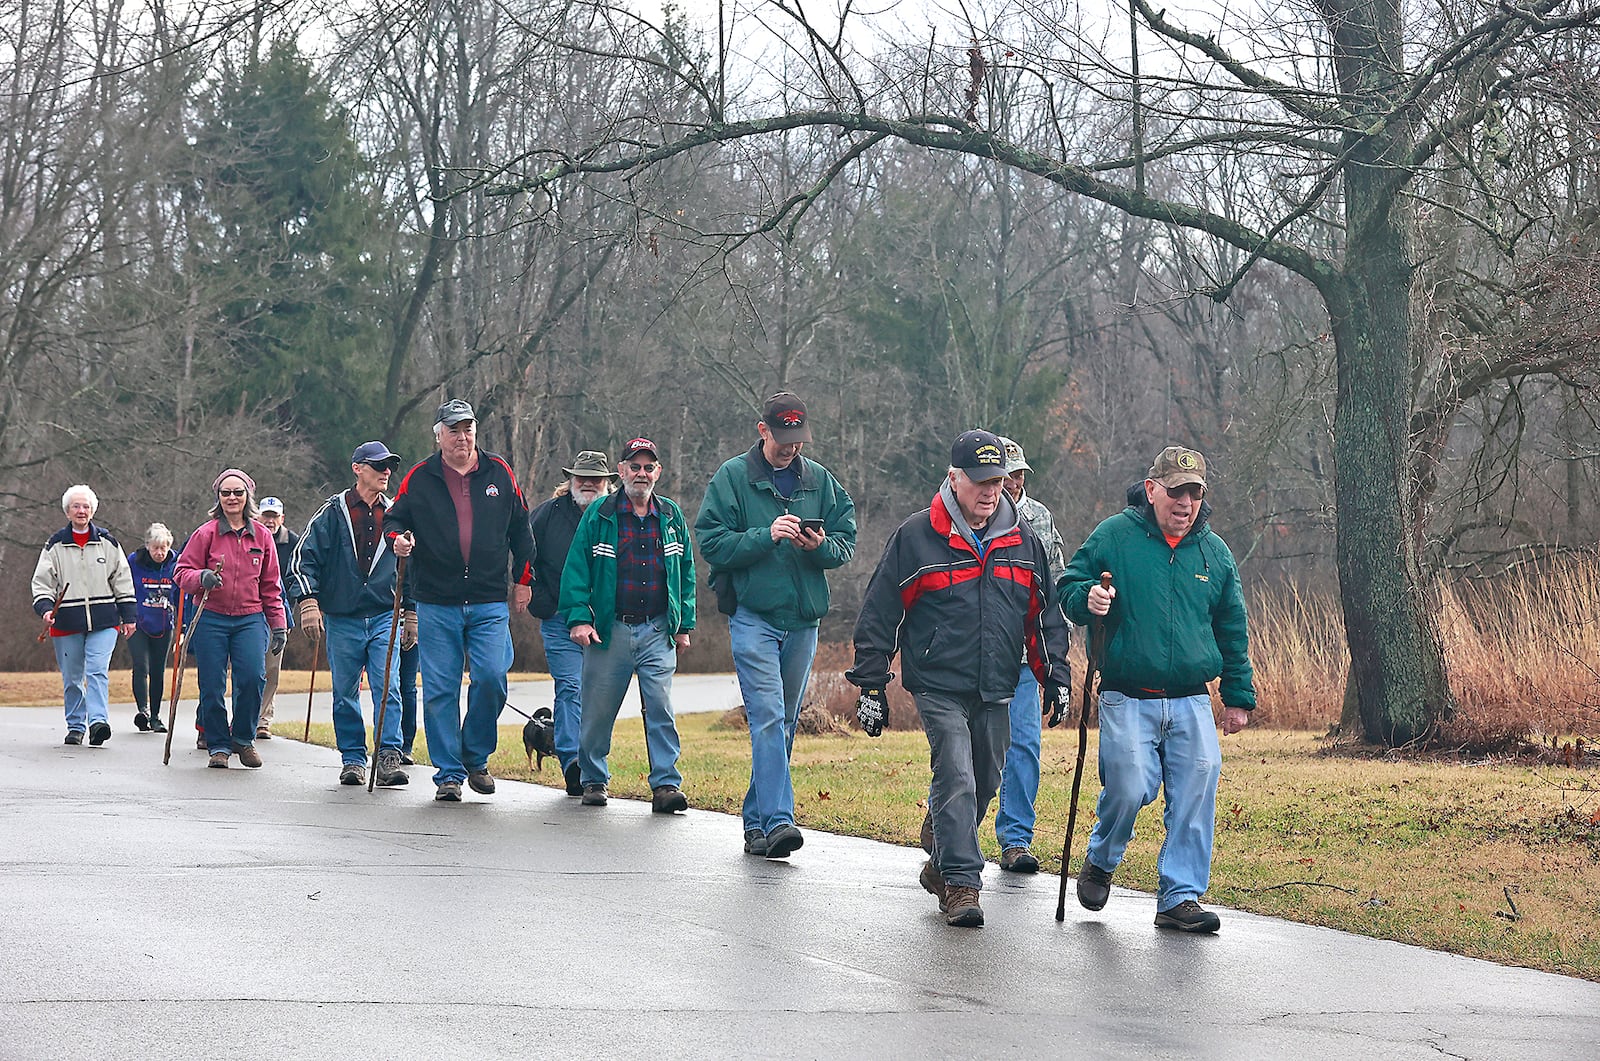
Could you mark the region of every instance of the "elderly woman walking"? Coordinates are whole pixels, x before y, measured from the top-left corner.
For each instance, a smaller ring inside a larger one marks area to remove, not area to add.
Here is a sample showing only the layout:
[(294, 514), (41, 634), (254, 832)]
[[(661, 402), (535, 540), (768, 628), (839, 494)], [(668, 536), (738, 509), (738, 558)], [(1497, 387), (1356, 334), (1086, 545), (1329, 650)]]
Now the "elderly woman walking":
[(136, 628), (129, 640), (132, 662), (133, 693), (136, 705), (135, 726), (140, 731), (166, 732), (161, 716), (166, 660), (172, 645), (177, 598), (175, 575), (177, 556), (172, 550), (173, 534), (164, 524), (156, 522), (145, 530), (143, 547), (128, 555), (137, 606)]
[(133, 633), (136, 607), (131, 571), (118, 541), (91, 521), (98, 508), (98, 497), (89, 486), (81, 484), (69, 487), (61, 499), (69, 524), (51, 536), (42, 550), (32, 578), (33, 608), (45, 624), (62, 677), (68, 745), (82, 745), (86, 730), (91, 745), (98, 746), (110, 738), (108, 669), (118, 630), (127, 636)]
[[(286, 612), (282, 602), (278, 562), (272, 534), (258, 519), (253, 478), (236, 467), (224, 470), (212, 484), (218, 501), (208, 514), (212, 517), (190, 536), (175, 567), (179, 590), (196, 598), (205, 593), (205, 602), (190, 639), (196, 664), (200, 695), (200, 719), (211, 768), (227, 769), (232, 753), (247, 767), (261, 767), (262, 760), (254, 745), (264, 684), (267, 654), (281, 654), (287, 639)], [(233, 701), (231, 722), (224, 695), (231, 666)]]

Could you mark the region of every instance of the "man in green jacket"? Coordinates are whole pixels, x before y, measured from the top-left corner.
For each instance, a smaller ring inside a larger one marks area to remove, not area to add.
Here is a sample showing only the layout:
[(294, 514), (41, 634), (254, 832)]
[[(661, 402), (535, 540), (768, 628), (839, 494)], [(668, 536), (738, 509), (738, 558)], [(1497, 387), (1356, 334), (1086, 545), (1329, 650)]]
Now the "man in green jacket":
[[(1206, 933), (1218, 931), (1221, 919), (1198, 904), (1209, 883), (1221, 756), (1207, 683), (1220, 675), (1224, 733), (1243, 730), (1255, 705), (1245, 609), (1234, 559), (1225, 542), (1209, 528), (1205, 459), (1193, 450), (1171, 445), (1159, 454), (1141, 486), (1130, 488), (1128, 508), (1102, 522), (1075, 553), (1059, 584), (1069, 620), (1082, 625), (1099, 616), (1105, 622), (1105, 646), (1101, 660), (1099, 770), (1103, 788), (1076, 891), (1081, 904), (1089, 910), (1102, 910), (1109, 897), (1111, 879), (1132, 837), (1136, 815), (1164, 789), (1166, 835), (1158, 862), (1156, 927)], [(1115, 583), (1107, 590), (1099, 585), (1100, 572), (1111, 572)]]
[(855, 548), (856, 530), (853, 501), (824, 466), (799, 454), (812, 435), (804, 402), (794, 393), (780, 392), (766, 400), (757, 428), (759, 440), (748, 452), (725, 461), (711, 480), (695, 524), (695, 536), (719, 594), (719, 606), (729, 614), (730, 645), (744, 703), (752, 748), (751, 780), (742, 807), (745, 853), (784, 860), (804, 843), (794, 819), (794, 797), (789, 766), (797, 721), (816, 649), (819, 619), (828, 611), (830, 596), (825, 572), (849, 562)]
[(677, 764), (680, 746), (670, 698), (677, 651), (688, 648), (695, 621), (695, 573), (688, 526), (678, 505), (653, 491), (661, 473), (657, 446), (647, 438), (634, 438), (624, 446), (618, 468), (624, 488), (587, 508), (577, 528), (562, 573), (558, 613), (566, 619), (571, 640), (584, 648), (578, 759), (584, 806), (605, 806), (608, 796), (608, 758), (615, 720), (633, 675), (638, 675), (655, 813), (671, 813), (688, 809)]

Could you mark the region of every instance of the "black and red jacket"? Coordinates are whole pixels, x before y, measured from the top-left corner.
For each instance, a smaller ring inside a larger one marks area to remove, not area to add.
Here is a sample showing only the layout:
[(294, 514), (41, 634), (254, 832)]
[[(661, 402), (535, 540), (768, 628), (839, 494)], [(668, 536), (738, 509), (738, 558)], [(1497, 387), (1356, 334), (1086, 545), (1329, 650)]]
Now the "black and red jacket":
[(854, 633), (855, 665), (845, 677), (860, 688), (881, 688), (892, 678), (889, 666), (896, 652), (901, 656), (901, 684), (911, 693), (933, 692), (980, 697), (984, 702), (1008, 702), (1014, 693), (1024, 657), (1042, 685), (1048, 679), (1070, 687), (1071, 671), (1066, 657), (1070, 634), (1051, 584), (1046, 549), (1025, 523), (1019, 523), (1009, 499), (1003, 498), (989, 529), (984, 559), (950, 519), (946, 491), (940, 491), (929, 508), (909, 517), (891, 536), (869, 584)]
[(535, 547), (529, 527), (528, 508), (510, 466), (501, 456), (479, 449), (477, 468), (469, 474), (473, 525), (469, 562), (462, 562), (455, 506), (442, 475), (443, 455), (437, 451), (406, 473), (383, 520), (383, 531), (388, 537), (411, 530), (416, 547), (408, 560), (407, 583), (417, 601), (440, 606), (502, 602), (507, 599), (508, 571), (511, 579), (523, 585), (531, 582)]

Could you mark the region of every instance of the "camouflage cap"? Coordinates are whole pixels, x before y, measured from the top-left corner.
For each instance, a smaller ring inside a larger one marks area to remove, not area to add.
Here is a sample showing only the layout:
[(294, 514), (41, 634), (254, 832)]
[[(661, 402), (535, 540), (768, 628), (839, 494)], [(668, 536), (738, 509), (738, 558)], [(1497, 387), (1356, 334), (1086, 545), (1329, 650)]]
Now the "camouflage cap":
[(1196, 451), (1179, 446), (1169, 446), (1162, 450), (1153, 463), (1146, 478), (1169, 488), (1192, 483), (1206, 486), (1206, 463), (1202, 455)]
[(1007, 475), (1020, 471), (1032, 471), (1031, 466), (1027, 463), (1023, 449), (1020, 444), (1011, 439), (1002, 436), (1001, 441), (1004, 453), (1005, 471)]

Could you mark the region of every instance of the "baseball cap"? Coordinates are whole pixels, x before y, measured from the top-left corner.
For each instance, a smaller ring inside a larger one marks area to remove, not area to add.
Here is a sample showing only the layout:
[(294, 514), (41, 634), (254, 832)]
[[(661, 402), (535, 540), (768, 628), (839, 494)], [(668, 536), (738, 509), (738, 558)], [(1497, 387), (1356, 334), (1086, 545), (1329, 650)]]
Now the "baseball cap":
[(1179, 446), (1168, 446), (1158, 454), (1146, 478), (1156, 481), (1167, 488), (1192, 483), (1206, 486), (1206, 463), (1202, 455), (1196, 451)]
[(583, 450), (578, 453), (571, 466), (561, 469), (566, 475), (576, 477), (600, 477), (617, 478), (618, 474), (603, 451)]
[(450, 399), (438, 407), (436, 414), (436, 423), (443, 424), (448, 427), (467, 420), (477, 420), (471, 404), (461, 399)]
[(659, 460), (660, 458), (659, 452), (655, 444), (647, 438), (641, 437), (635, 437), (625, 444), (621, 453), (620, 460), (624, 461), (628, 460), (637, 453), (648, 451)]
[(401, 458), (387, 449), (381, 441), (369, 441), (362, 444), (356, 448), (351, 457), (351, 464), (365, 463), (376, 467), (387, 466), (392, 470), (398, 467), (401, 462)]
[(1003, 445), (998, 435), (980, 429), (967, 431), (958, 436), (952, 447), (951, 465), (964, 473), (975, 482), (986, 482), (1007, 475)]
[(1023, 449), (1020, 444), (1009, 438), (1001, 437), (1001, 442), (1004, 454), (1005, 466), (1005, 473), (1009, 475), (1018, 471), (1032, 471), (1031, 466), (1027, 463)]
[(259, 510), (262, 514), (271, 513), (276, 513), (281, 515), (285, 513), (285, 509), (282, 501), (277, 496), (269, 496), (261, 499), (258, 505)]
[(807, 412), (805, 404), (798, 396), (791, 392), (783, 391), (768, 397), (763, 407), (762, 418), (772, 433), (774, 439), (781, 444), (812, 441), (812, 435), (807, 422)]

